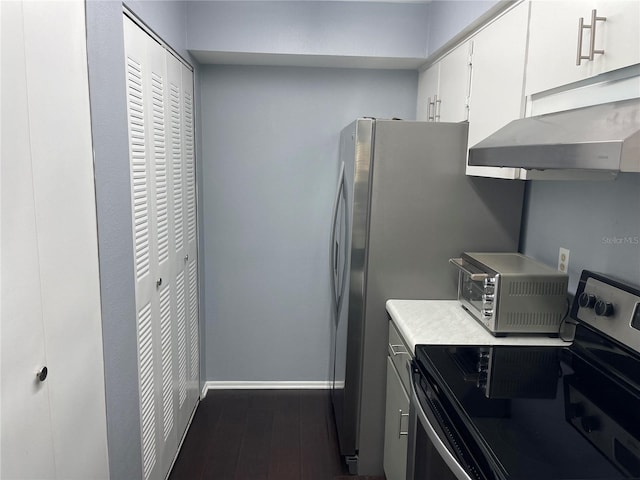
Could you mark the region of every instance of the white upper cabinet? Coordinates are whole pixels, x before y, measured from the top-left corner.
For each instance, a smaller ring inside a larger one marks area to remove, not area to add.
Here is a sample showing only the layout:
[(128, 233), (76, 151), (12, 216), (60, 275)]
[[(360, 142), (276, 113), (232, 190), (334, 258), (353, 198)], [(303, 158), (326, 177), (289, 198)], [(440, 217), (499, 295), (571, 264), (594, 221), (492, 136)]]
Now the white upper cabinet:
[(435, 117), (436, 121), (448, 122), (458, 122), (468, 120), (468, 103), (470, 72), (470, 42), (465, 42), (459, 46), (443, 58), (440, 62), (440, 68), (439, 93), (435, 107)]
[[(523, 86), (524, 82), (527, 34), (528, 3), (521, 3), (497, 19), (473, 37), (471, 85), (469, 104), (469, 130), (468, 145), (473, 146), (511, 121), (522, 117), (524, 112)], [(520, 169), (466, 166), (466, 171), (468, 175), (515, 179), (520, 177)]]
[(422, 121), (434, 121), (433, 105), (434, 97), (437, 97), (439, 82), (439, 77), (440, 67), (439, 63), (435, 63), (425, 70), (420, 72), (418, 85), (417, 102), (417, 120)]
[(601, 0), (597, 1), (552, 1), (532, 0), (531, 10), (526, 88), (526, 95), (537, 93), (640, 62), (640, 1)]
[(457, 47), (427, 69), (420, 73), (418, 87), (417, 120), (428, 121), (458, 122), (467, 120), (467, 103), (469, 88), (469, 80), (470, 72), (469, 59), (470, 45), (468, 41)]

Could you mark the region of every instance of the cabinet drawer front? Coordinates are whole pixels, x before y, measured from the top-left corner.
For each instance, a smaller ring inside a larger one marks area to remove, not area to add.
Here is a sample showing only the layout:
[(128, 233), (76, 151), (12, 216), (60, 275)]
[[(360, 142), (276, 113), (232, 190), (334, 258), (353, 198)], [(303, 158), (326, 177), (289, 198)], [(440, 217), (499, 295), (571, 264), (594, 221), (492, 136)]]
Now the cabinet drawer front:
[(394, 324), (390, 320), (389, 325), (389, 337), (388, 354), (394, 366), (398, 372), (403, 385), (406, 391), (410, 391), (410, 378), (408, 364), (413, 357), (412, 353), (406, 345)]

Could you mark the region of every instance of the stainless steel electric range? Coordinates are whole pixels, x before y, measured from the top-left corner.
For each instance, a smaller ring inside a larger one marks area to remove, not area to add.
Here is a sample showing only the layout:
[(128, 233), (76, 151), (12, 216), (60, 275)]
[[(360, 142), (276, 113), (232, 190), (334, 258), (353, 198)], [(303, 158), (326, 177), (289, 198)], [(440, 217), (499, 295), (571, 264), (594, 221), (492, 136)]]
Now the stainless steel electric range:
[(408, 478), (418, 480), (490, 480), (494, 479), (527, 480), (607, 479), (640, 478), (640, 290), (595, 273), (584, 270), (567, 322), (575, 322), (575, 341), (567, 347), (505, 346), (435, 346), (417, 345), (412, 370), (412, 395), (410, 415)]

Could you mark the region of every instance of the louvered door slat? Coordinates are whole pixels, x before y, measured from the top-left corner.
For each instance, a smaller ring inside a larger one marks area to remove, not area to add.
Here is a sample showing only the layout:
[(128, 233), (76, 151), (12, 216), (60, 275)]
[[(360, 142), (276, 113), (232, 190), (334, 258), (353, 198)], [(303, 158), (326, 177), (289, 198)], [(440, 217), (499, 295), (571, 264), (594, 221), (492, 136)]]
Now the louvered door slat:
[(155, 431), (156, 427), (155, 406), (155, 394), (153, 377), (154, 375), (153, 340), (151, 320), (151, 305), (147, 304), (138, 314), (139, 369), (140, 380), (142, 439), (143, 473), (144, 478), (148, 480), (156, 462), (156, 445)]
[(177, 326), (178, 348), (178, 385), (179, 407), (182, 407), (186, 398), (187, 365), (186, 346), (186, 323), (185, 300), (185, 280), (184, 271), (178, 274), (176, 286), (177, 286), (177, 315), (176, 322)]
[(144, 110), (142, 86), (143, 81), (141, 64), (134, 59), (129, 57), (127, 61), (127, 77), (128, 115), (130, 138), (130, 156), (132, 183), (133, 209), (136, 273), (138, 280), (149, 273), (150, 262), (148, 193), (146, 147), (144, 121)]
[(193, 115), (193, 99), (191, 93), (185, 89), (184, 98), (184, 157), (186, 174), (187, 232), (188, 243), (196, 241), (196, 198), (195, 175), (194, 140)]
[(160, 296), (161, 339), (162, 387), (163, 432), (164, 441), (166, 441), (173, 427), (174, 423), (173, 393), (172, 388), (172, 353), (171, 330), (171, 291), (169, 287), (165, 287)]
[(152, 94), (153, 116), (153, 131), (155, 178), (156, 208), (156, 219), (158, 251), (158, 261), (161, 263), (167, 261), (169, 257), (169, 236), (168, 213), (167, 170), (166, 164), (167, 160), (165, 145), (166, 138), (165, 123), (164, 94), (164, 82), (162, 76), (156, 72), (152, 72)]
[(183, 184), (182, 161), (182, 128), (180, 106), (181, 108), (180, 95), (180, 87), (172, 82), (170, 88), (170, 110), (171, 132), (172, 169), (173, 177), (174, 226), (174, 233), (175, 247), (176, 251), (182, 250), (184, 241), (183, 237), (184, 233), (183, 222)]
[(197, 262), (191, 261), (188, 266), (189, 288), (189, 317), (190, 339), (190, 366), (189, 379), (196, 383), (196, 389), (199, 376), (199, 350), (198, 319), (197, 273)]

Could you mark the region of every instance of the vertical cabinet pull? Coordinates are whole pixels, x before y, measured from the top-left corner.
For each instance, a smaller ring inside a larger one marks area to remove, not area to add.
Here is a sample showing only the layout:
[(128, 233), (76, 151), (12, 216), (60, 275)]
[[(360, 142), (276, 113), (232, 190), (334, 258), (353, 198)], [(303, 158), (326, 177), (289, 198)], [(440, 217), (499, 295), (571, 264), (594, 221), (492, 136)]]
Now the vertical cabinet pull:
[(434, 95), (434, 104), (435, 102), (434, 109), (434, 121), (439, 122), (440, 120), (441, 99), (436, 95)]
[(594, 60), (594, 54), (604, 54), (604, 50), (595, 50), (595, 46), (596, 30), (597, 21), (606, 21), (606, 17), (597, 17), (597, 10), (593, 9), (591, 19), (591, 28), (590, 49), (589, 60)]
[(431, 97), (428, 97), (427, 114), (427, 121), (434, 121), (434, 115), (432, 115), (432, 107), (434, 107), (434, 102), (431, 101)]
[[(591, 11), (591, 24), (587, 25), (584, 24), (584, 17), (579, 17), (578, 28), (578, 37), (577, 48), (576, 65), (580, 66), (582, 60), (588, 60), (593, 61), (595, 54), (604, 54), (604, 50), (596, 50), (595, 48), (596, 26), (598, 21), (606, 21), (606, 17), (598, 17), (596, 8)], [(585, 28), (591, 30), (588, 56), (582, 54), (583, 46), (583, 37)]]
[(407, 436), (408, 434), (408, 429), (407, 429), (403, 431), (402, 428), (403, 418), (407, 417), (410, 415), (407, 413), (403, 413), (403, 409), (399, 409), (399, 423), (398, 434), (398, 438), (400, 438), (403, 436)]

